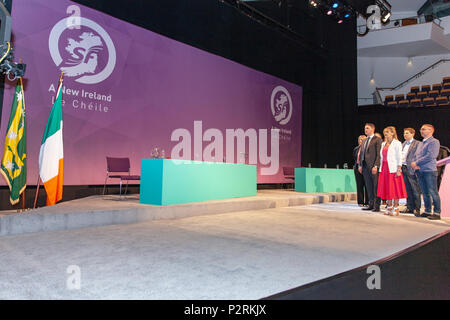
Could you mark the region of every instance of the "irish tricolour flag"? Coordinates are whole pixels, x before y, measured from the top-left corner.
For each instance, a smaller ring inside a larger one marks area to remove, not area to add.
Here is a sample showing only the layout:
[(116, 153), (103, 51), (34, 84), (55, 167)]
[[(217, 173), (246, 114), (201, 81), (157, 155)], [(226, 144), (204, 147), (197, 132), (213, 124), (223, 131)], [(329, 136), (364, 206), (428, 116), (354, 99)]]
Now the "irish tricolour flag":
[(60, 80), (55, 101), (51, 110), (46, 126), (41, 145), (39, 159), (39, 173), (47, 194), (47, 205), (52, 205), (62, 199), (63, 187), (63, 135), (62, 131), (63, 127), (62, 108), (62, 80)]

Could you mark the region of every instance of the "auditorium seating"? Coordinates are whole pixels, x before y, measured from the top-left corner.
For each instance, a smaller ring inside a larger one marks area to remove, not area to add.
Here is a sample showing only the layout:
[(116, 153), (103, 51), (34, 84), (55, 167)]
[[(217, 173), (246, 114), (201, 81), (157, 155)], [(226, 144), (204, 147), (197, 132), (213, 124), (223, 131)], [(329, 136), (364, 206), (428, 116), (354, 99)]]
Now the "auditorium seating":
[(393, 96), (391, 95), (387, 96), (385, 98), (385, 106), (388, 106), (388, 103), (393, 101)]
[(429, 91), (428, 96), (433, 98), (437, 98), (439, 95), (439, 91), (437, 90), (431, 90), (433, 91)]
[(412, 99), (410, 103), (410, 107), (421, 107), (422, 105), (422, 101), (419, 99)]
[(436, 98), (436, 104), (439, 106), (449, 106), (449, 99), (446, 97), (441, 97), (443, 96)]
[(387, 103), (387, 106), (390, 107), (397, 107), (397, 102), (395, 101), (391, 101)]
[(422, 92), (418, 92), (416, 95), (417, 98), (423, 100), (425, 97), (426, 99), (428, 95), (427, 92), (426, 92), (420, 91)]
[(429, 85), (423, 85), (422, 88), (422, 90), (420, 91), (425, 92), (429, 92), (431, 90), (431, 86)]
[(420, 91), (420, 87), (418, 86), (414, 86), (416, 87), (412, 87), (411, 90), (412, 93), (418, 93)]
[(409, 107), (410, 101), (408, 100), (400, 100), (398, 103), (398, 107), (406, 108)]
[(423, 101), (423, 106), (426, 107), (432, 106), (436, 106), (435, 101), (435, 99), (430, 97), (426, 98), (424, 98)]
[(406, 99), (411, 101), (412, 99), (416, 99), (416, 94), (411, 92), (407, 94)]
[(433, 91), (438, 90), (436, 91), (441, 91), (442, 89), (442, 84), (433, 84), (432, 89)]
[(409, 92), (403, 94), (389, 95), (385, 97), (384, 104), (386, 107), (397, 108), (422, 107), (450, 106), (450, 77), (443, 77), (442, 83), (426, 84), (411, 87)]

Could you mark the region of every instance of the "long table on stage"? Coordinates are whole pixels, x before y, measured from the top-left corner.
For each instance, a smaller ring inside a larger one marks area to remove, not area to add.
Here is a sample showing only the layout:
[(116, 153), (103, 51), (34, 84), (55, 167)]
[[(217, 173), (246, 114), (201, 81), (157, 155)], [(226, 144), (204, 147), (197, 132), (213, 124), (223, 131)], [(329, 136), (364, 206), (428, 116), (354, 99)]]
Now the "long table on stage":
[(298, 192), (312, 193), (333, 192), (356, 192), (356, 184), (353, 170), (351, 169), (314, 168), (295, 168), (295, 191)]
[(257, 190), (257, 171), (255, 165), (227, 163), (168, 159), (141, 159), (141, 166), (140, 204), (166, 205), (231, 198), (242, 197), (256, 196)]

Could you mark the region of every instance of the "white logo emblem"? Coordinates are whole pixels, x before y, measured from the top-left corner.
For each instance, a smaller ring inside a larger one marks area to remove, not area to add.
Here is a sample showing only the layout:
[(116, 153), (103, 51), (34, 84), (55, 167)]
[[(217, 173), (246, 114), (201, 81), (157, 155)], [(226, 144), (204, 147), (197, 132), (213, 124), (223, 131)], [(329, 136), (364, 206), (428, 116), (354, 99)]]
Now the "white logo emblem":
[(293, 106), (291, 97), (288, 91), (284, 86), (278, 86), (273, 89), (271, 97), (271, 110), (273, 115), (275, 119), (280, 125), (284, 125), (288, 123), (291, 119)]
[[(49, 51), (54, 62), (66, 76), (76, 78), (74, 81), (85, 84), (93, 84), (101, 82), (110, 76), (114, 69), (116, 61), (116, 53), (114, 45), (109, 35), (100, 25), (89, 19), (80, 17), (80, 26), (85, 26), (84, 30), (80, 29), (71, 32), (71, 37), (68, 36), (65, 42), (60, 42), (60, 38), (64, 31), (70, 27), (70, 17), (61, 20), (54, 26), (50, 33), (49, 40)], [(63, 59), (61, 52), (63, 49), (67, 58)], [(106, 61), (106, 65), (100, 65), (100, 61)], [(72, 36), (74, 32), (78, 32), (77, 36)]]

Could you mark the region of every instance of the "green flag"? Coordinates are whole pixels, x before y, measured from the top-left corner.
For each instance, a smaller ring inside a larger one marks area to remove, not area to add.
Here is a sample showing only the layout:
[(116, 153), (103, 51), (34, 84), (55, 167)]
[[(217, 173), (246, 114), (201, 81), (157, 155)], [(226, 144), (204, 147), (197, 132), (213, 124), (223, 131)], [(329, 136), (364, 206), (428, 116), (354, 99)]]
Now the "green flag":
[(26, 164), (26, 131), (25, 110), (24, 95), (22, 82), (22, 78), (20, 78), (16, 86), (15, 94), (13, 100), (10, 117), (7, 128), (3, 155), (0, 168), (1, 172), (8, 184), (10, 189), (10, 201), (13, 206), (20, 201), (20, 195), (26, 188), (27, 171)]

